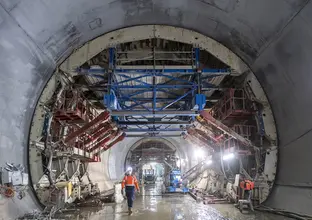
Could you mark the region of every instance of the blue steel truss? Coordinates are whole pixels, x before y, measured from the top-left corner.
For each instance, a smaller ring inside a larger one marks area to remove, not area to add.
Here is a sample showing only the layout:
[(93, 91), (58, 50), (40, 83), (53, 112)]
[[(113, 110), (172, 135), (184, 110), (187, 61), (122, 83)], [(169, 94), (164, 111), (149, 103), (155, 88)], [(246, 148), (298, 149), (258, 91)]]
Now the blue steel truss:
[[(199, 62), (200, 48), (194, 48), (192, 52), (193, 60), (193, 64), (191, 68), (178, 67), (174, 69), (128, 69), (121, 66), (116, 67), (116, 53), (115, 48), (109, 48), (109, 69), (77, 69), (77, 72), (83, 75), (90, 75), (99, 78), (103, 81), (107, 81), (108, 94), (104, 98), (104, 102), (108, 108), (115, 111), (132, 112), (137, 113), (143, 110), (151, 113), (146, 116), (146, 113), (139, 118), (121, 116), (114, 118), (118, 121), (143, 121), (150, 120), (147, 116), (152, 116), (156, 120), (161, 120), (167, 117), (164, 113), (164, 118), (155, 118), (155, 114), (160, 115), (169, 108), (178, 112), (180, 111), (201, 110), (205, 107), (205, 96), (201, 94), (201, 89), (213, 89), (218, 88), (212, 84), (203, 83), (203, 79), (230, 74), (230, 69), (200, 69)], [(151, 122), (151, 125), (135, 125), (137, 129), (125, 126), (125, 131), (132, 132), (146, 132), (150, 133), (164, 131), (180, 131), (184, 129), (180, 128), (171, 128), (170, 124), (169, 126), (161, 125), (157, 126)], [(175, 76), (175, 73), (179, 73), (180, 76), (184, 74), (194, 74), (193, 81), (189, 81)], [(160, 85), (155, 83), (157, 77), (162, 77), (168, 80)], [(146, 93), (152, 94), (152, 98), (143, 98), (137, 96)], [(185, 93), (179, 94), (175, 91), (182, 88)], [(169, 94), (167, 98), (160, 97), (161, 93)], [(192, 117), (184, 117), (184, 122), (193, 118)], [(117, 78), (121, 79), (118, 82)], [(148, 81), (153, 82), (148, 84)], [(132, 103), (129, 106), (128, 102)], [(178, 119), (174, 117), (172, 119)]]

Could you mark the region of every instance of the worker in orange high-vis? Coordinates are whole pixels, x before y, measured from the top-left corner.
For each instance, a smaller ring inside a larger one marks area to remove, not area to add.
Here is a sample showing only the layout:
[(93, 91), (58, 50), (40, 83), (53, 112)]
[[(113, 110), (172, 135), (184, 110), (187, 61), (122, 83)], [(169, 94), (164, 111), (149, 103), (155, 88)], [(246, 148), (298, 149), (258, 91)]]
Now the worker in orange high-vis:
[(252, 195), (251, 193), (254, 188), (254, 182), (247, 179), (244, 179), (244, 180), (240, 182), (240, 187), (243, 191), (244, 189), (244, 199), (246, 199), (250, 200)]
[[(139, 194), (140, 192), (140, 191), (137, 179), (133, 173), (132, 172), (132, 168), (128, 168), (122, 182), (122, 193), (123, 195), (126, 194), (127, 201), (128, 205), (128, 214), (130, 215), (132, 214), (133, 200), (134, 202), (135, 189)], [(125, 189), (125, 193), (124, 192)]]

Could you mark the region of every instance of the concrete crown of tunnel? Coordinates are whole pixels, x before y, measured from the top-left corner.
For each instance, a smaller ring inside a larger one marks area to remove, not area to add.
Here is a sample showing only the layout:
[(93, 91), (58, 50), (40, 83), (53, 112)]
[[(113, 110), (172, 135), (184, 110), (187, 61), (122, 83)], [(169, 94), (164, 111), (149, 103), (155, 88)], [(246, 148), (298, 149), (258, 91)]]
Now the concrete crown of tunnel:
[[(253, 70), (263, 87), (272, 106), (279, 135), (279, 167), (274, 189), (266, 204), (274, 207), (302, 213), (311, 214), (312, 198), (311, 200), (312, 175), (310, 171), (312, 150), (310, 146), (312, 121), (310, 114), (311, 102), (306, 96), (312, 92), (310, 82), (312, 65), (309, 59), (312, 49), (311, 39), (312, 35), (311, 22), (312, 3), (308, 0), (280, 0), (270, 1), (244, 0), (240, 1), (232, 0), (221, 1), (199, 0), (149, 0), (145, 1), (125, 0), (104, 1), (98, 0), (88, 1), (84, 0), (66, 1), (40, 1), (0, 0), (0, 61), (1, 65), (0, 96), (1, 121), (0, 125), (1, 166), (6, 162), (22, 163), (27, 166), (27, 144), (30, 125), (36, 103), (46, 83), (59, 63), (77, 48), (92, 39), (111, 31), (130, 26), (152, 24), (162, 24), (194, 30), (218, 41), (238, 55)], [(18, 208), (12, 208), (11, 203), (2, 205), (7, 216), (25, 213), (38, 207), (33, 197), (29, 196), (15, 204)]]

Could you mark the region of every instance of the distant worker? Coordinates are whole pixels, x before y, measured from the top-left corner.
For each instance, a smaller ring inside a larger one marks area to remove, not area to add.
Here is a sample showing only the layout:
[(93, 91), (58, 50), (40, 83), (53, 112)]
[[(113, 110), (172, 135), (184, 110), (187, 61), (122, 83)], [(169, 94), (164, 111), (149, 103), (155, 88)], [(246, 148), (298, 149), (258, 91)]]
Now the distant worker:
[(132, 168), (128, 168), (123, 179), (122, 184), (122, 193), (124, 196), (124, 190), (125, 188), (126, 199), (127, 197), (128, 209), (128, 214), (130, 215), (132, 214), (132, 210), (135, 193), (135, 189), (139, 194), (140, 192), (140, 191), (137, 179), (133, 173), (132, 175)]
[(252, 193), (251, 193), (254, 188), (254, 182), (246, 179), (240, 182), (240, 187), (243, 191), (244, 189), (244, 199), (249, 200), (251, 200)]

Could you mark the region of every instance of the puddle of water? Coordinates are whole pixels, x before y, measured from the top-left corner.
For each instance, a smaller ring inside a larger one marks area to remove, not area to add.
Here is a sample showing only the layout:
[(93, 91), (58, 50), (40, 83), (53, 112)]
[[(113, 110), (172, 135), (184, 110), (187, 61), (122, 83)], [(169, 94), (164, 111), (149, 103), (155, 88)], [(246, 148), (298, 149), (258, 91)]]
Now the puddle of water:
[(106, 204), (102, 207), (92, 207), (80, 208), (80, 210), (74, 213), (65, 213), (61, 216), (63, 219), (88, 220), (123, 220), (127, 219), (144, 220), (229, 220), (227, 219), (236, 220), (278, 220), (287, 219), (282, 217), (263, 213), (256, 213), (248, 215), (241, 214), (232, 204), (225, 204), (205, 205), (201, 203), (197, 203), (194, 199), (187, 195), (179, 194), (167, 194), (161, 197), (161, 189), (159, 192), (159, 186), (155, 185), (156, 186), (145, 186), (142, 195), (138, 195), (134, 203), (134, 211), (133, 216), (127, 216), (127, 205), (125, 200), (122, 204)]

